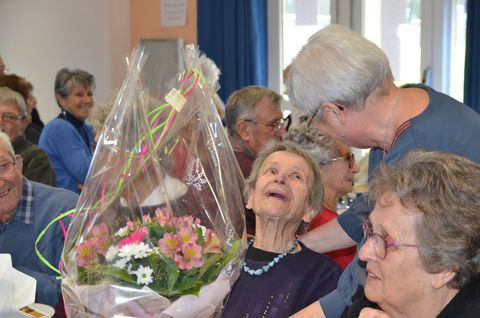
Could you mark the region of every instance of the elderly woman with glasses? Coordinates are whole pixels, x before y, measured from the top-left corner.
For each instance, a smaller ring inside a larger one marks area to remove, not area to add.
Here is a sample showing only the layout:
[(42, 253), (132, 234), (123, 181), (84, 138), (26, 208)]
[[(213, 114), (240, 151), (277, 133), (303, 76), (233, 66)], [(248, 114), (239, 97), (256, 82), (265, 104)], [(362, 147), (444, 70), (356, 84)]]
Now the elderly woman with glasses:
[[(413, 85), (401, 88), (396, 86), (387, 56), (378, 46), (345, 27), (337, 25), (331, 25), (315, 33), (290, 64), (287, 81), (289, 99), (301, 110), (310, 115), (311, 126), (352, 147), (361, 148), (371, 148), (369, 159), (369, 179), (373, 178), (376, 168), (382, 163), (394, 165), (412, 150), (423, 149), (450, 152), (480, 163), (480, 148), (477, 143), (480, 132), (480, 115), (470, 108), (450, 97), (424, 85)], [(372, 211), (366, 196), (359, 196), (348, 210), (335, 219), (303, 236), (302, 241), (313, 250), (323, 253), (360, 243), (363, 236), (361, 221)], [(365, 281), (365, 271), (355, 259), (345, 270), (335, 291), (295, 317), (307, 317), (314, 314), (333, 318), (338, 317), (349, 304), (358, 286)]]
[[(337, 207), (337, 203), (340, 197), (353, 191), (354, 174), (359, 172), (358, 166), (356, 165), (354, 157), (347, 145), (304, 125), (292, 129), (284, 136), (284, 140), (292, 142), (304, 150), (308, 151), (319, 166), (324, 186), (324, 197), (322, 211), (311, 222), (308, 226), (308, 230), (311, 230), (334, 219), (338, 216)], [(333, 258), (343, 269), (353, 260), (356, 250), (355, 246), (327, 253), (326, 255)]]
[(352, 306), (345, 311), (343, 317), (418, 317), (427, 318), (434, 317), (447, 318), (480, 317), (480, 194), (480, 165), (458, 156), (439, 152), (416, 151), (409, 154), (395, 167), (382, 166), (377, 170), (375, 178), (370, 188), (371, 199), (375, 207), (369, 217), (364, 223), (366, 241), (359, 253), (359, 258), (366, 262), (367, 278), (364, 289), (361, 288), (355, 297)]
[(270, 142), (259, 154), (254, 164), (251, 175), (246, 182), (245, 193), (247, 199), (247, 207), (252, 209), (256, 216), (256, 224), (255, 237), (250, 240), (242, 273), (233, 287), (222, 317), (287, 317), (303, 307), (334, 289), (342, 269), (328, 257), (315, 253), (296, 240), (295, 233), (301, 221), (309, 222), (318, 212), (322, 204), (323, 188), (318, 166), (308, 153), (290, 143)]

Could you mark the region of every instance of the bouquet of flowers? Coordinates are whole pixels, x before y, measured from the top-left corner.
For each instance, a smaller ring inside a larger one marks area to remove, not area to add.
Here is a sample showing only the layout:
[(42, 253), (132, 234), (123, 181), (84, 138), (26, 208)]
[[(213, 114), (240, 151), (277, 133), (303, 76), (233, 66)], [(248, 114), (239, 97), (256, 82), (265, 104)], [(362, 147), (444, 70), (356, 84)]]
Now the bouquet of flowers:
[[(230, 251), (226, 252), (217, 234), (201, 225), (200, 219), (190, 216), (174, 217), (168, 208), (156, 208), (154, 217), (146, 215), (141, 219), (130, 221), (115, 233), (111, 233), (109, 226), (105, 223), (94, 225), (88, 238), (77, 246), (77, 264), (80, 269), (80, 280), (92, 282), (104, 280), (106, 275), (138, 287), (147, 286), (154, 291), (166, 297), (176, 297), (186, 294), (198, 294), (201, 287), (214, 281), (224, 267), (237, 256), (239, 244), (233, 247)], [(146, 238), (149, 242), (145, 243)]]
[(92, 164), (74, 216), (68, 230), (62, 260), (62, 289), (67, 315), (75, 317), (211, 317), (221, 311), (222, 303), (239, 273), (246, 243), (243, 238), (245, 229), (242, 198), (243, 178), (213, 102), (213, 93), (199, 69), (203, 57), (194, 46), (188, 46), (184, 54), (186, 67), (170, 84), (171, 91), (162, 98), (156, 97), (151, 90), (142, 86), (141, 73), (146, 56), (144, 49), (136, 49), (132, 55), (127, 77), (113, 105), (99, 140)]

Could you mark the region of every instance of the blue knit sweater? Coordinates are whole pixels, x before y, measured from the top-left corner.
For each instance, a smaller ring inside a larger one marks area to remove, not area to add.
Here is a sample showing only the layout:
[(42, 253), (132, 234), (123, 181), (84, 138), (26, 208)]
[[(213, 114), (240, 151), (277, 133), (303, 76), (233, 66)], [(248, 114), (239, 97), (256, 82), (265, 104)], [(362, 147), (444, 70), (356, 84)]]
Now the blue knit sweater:
[(93, 143), (94, 139), (93, 130), (91, 126), (82, 122), (73, 120), (71, 116), (66, 119), (60, 118), (56, 118), (51, 121), (43, 128), (39, 142), (39, 147), (47, 153), (55, 171), (56, 176), (57, 186), (68, 189), (76, 193), (80, 192), (78, 188), (78, 184), (84, 184), (93, 155), (89, 145)]

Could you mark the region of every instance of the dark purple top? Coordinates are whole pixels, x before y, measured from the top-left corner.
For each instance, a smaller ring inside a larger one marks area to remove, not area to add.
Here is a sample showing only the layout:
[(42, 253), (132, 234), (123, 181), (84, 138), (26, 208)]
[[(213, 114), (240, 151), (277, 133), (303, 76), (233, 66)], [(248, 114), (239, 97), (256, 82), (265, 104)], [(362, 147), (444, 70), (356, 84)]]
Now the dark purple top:
[[(237, 318), (250, 317), (273, 317), (277, 318), (286, 317), (295, 313), (336, 288), (337, 281), (342, 271), (341, 267), (330, 258), (312, 251), (299, 242), (302, 248), (300, 252), (289, 255), (282, 259), (267, 272), (259, 276), (251, 276), (242, 270), (240, 276), (234, 285), (225, 307), (222, 318), (233, 317)], [(263, 251), (249, 246), (246, 258), (247, 265), (252, 269), (257, 269), (269, 263), (277, 254)]]

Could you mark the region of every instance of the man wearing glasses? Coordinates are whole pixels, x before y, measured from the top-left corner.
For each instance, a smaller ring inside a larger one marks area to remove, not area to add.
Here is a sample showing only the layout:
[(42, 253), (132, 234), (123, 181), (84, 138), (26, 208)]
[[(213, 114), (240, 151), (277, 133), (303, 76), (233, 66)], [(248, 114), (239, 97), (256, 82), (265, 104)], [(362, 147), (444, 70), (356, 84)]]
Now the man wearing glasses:
[[(52, 306), (56, 303), (60, 293), (60, 283), (55, 272), (40, 260), (35, 251), (35, 242), (39, 235), (56, 216), (74, 208), (78, 199), (77, 195), (70, 191), (45, 185), (31, 181), (22, 176), (23, 161), (21, 155), (15, 155), (7, 134), (0, 132), (0, 253), (9, 253), (12, 258), (12, 264), (14, 268), (36, 279), (37, 283), (36, 297), (35, 301)], [(59, 263), (64, 243), (64, 228), (57, 222), (47, 231), (37, 247), (40, 252), (47, 261), (55, 266)]]
[(24, 176), (30, 180), (53, 186), (55, 186), (56, 182), (55, 173), (49, 159), (47, 154), (37, 146), (25, 138), (24, 133), (26, 128), (29, 124), (25, 102), (23, 97), (18, 93), (6, 87), (0, 87), (0, 130), (7, 134), (13, 146), (15, 153), (21, 155), (23, 162), (23, 170)]
[[(227, 100), (225, 111), (225, 117), (226, 125), (231, 143), (237, 160), (244, 176), (246, 179), (250, 174), (253, 163), (258, 153), (269, 140), (280, 140), (285, 132), (284, 122), (280, 104), (282, 98), (279, 94), (268, 88), (257, 86), (248, 86), (232, 93)], [(254, 227), (255, 217), (252, 212), (246, 211), (247, 227), (247, 233), (254, 235)]]

